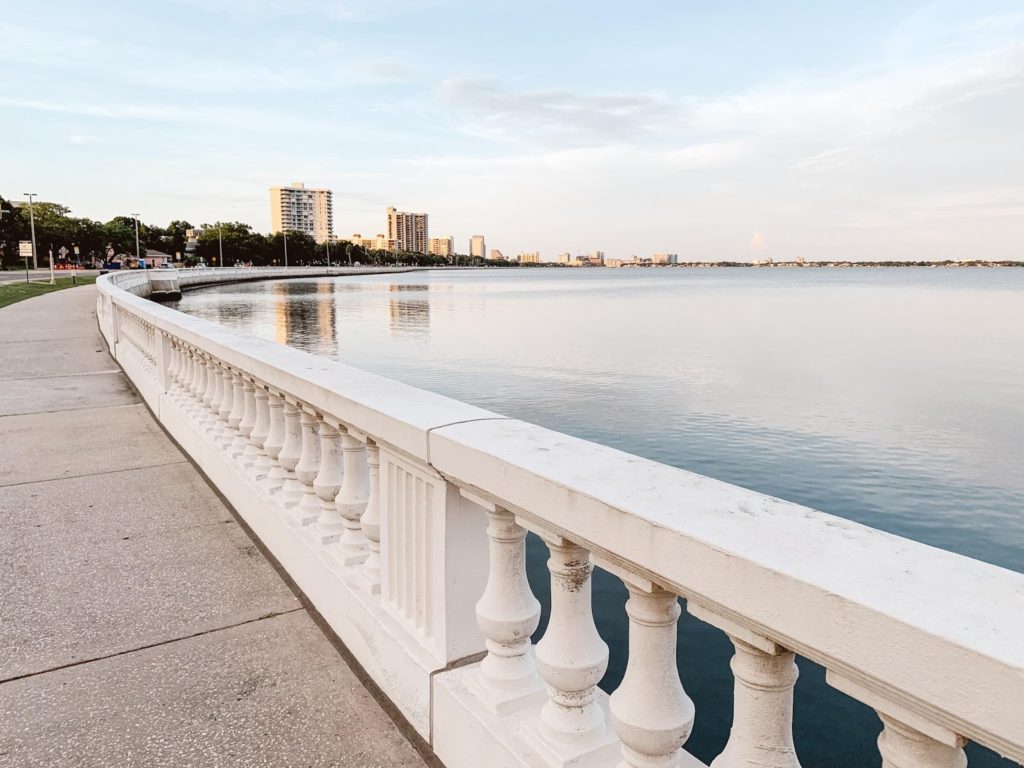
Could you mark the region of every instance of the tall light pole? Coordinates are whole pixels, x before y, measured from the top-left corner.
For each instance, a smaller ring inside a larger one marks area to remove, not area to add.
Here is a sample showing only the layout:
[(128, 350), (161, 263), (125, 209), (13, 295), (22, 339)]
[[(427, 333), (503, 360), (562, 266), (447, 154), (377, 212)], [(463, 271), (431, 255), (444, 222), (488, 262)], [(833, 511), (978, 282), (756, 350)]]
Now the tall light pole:
[(136, 254), (137, 264), (141, 261), (140, 249), (139, 234), (139, 213), (134, 213), (130, 215), (132, 215), (134, 219), (135, 229), (136, 250)]
[(284, 227), (282, 229), (284, 248), (284, 267), (287, 268), (288, 266), (287, 237), (287, 231)]
[(218, 244), (219, 254), (218, 258), (219, 262), (219, 265), (222, 269), (224, 266), (223, 258), (222, 235), (222, 222), (218, 221)]
[(330, 235), (329, 233), (325, 241), (327, 262), (327, 267), (329, 270), (331, 265), (330, 258)]
[(38, 193), (24, 193), (28, 199), (30, 212), (30, 226), (32, 246), (33, 269), (37, 269), (36, 236), (35, 238), (34, 222), (33, 199)]

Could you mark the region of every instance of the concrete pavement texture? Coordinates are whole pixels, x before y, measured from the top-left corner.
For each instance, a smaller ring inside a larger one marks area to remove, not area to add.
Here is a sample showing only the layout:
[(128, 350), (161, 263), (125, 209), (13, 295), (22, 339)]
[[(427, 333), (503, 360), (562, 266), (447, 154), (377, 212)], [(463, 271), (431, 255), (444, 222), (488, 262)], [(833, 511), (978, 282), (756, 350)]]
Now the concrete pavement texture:
[(426, 764), (213, 490), (158, 426), (102, 344), (94, 317), (95, 288), (87, 285), (29, 299), (0, 311), (0, 766), (421, 766)]

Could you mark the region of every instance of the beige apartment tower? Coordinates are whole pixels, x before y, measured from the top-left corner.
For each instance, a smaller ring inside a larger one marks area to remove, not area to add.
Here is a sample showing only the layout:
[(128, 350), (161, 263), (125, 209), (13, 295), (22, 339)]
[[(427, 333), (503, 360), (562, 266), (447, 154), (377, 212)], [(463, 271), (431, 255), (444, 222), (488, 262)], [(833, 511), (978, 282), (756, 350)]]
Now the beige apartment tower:
[(487, 254), (485, 243), (485, 239), (483, 235), (475, 235), (470, 237), (470, 256), (476, 258), (486, 258)]
[(450, 236), (446, 238), (429, 238), (429, 254), (449, 258), (455, 253), (454, 244), (454, 236)]
[(333, 238), (333, 220), (332, 191), (327, 189), (307, 189), (302, 182), (294, 182), (291, 186), (270, 188), (271, 214), (271, 232), (276, 233), (286, 230), (300, 232), (310, 235), (318, 243), (324, 243)]
[(393, 207), (387, 207), (387, 235), (389, 240), (394, 240), (397, 250), (427, 254), (429, 242), (428, 235), (428, 217), (426, 213), (411, 213), (398, 211)]

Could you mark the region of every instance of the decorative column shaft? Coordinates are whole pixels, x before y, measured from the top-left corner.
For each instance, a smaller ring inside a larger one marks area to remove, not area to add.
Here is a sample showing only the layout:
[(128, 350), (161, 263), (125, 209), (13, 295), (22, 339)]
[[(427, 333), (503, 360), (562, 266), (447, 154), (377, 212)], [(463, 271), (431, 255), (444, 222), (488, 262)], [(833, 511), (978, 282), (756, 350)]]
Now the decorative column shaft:
[(264, 443), (263, 448), (267, 458), (267, 473), (260, 482), (260, 488), (271, 495), (279, 492), (282, 485), (287, 478), (287, 473), (278, 460), (279, 455), (283, 447), (285, 438), (285, 419), (283, 411), (284, 401), (278, 393), (271, 390), (268, 394), (268, 414), (269, 424), (268, 435)]
[(248, 438), (248, 442), (242, 458), (243, 466), (251, 471), (251, 479), (258, 480), (265, 477), (270, 465), (269, 459), (263, 450), (263, 446), (269, 434), (270, 420), (268, 401), (269, 395), (265, 388), (254, 384), (254, 392), (255, 420)]
[(362, 564), (362, 573), (366, 586), (371, 593), (379, 593), (381, 581), (380, 532), (381, 527), (380, 504), (380, 453), (379, 446), (371, 440), (366, 441), (366, 460), (370, 489), (366, 506), (360, 518), (360, 529), (366, 540), (366, 557)]
[(551, 574), (551, 614), (547, 630), (535, 649), (538, 670), (548, 689), (548, 701), (543, 707), (540, 718), (541, 733), (546, 739), (583, 748), (599, 742), (606, 734), (603, 711), (594, 699), (596, 686), (606, 671), (608, 660), (608, 647), (600, 637), (593, 620), (591, 601), (591, 565), (588, 551), (564, 539), (557, 538), (547, 542), (550, 553), (548, 567)]
[(676, 595), (656, 587), (645, 589), (626, 581), (630, 596), (626, 604), (629, 626), (629, 656), (623, 681), (610, 698), (610, 719), (615, 732), (622, 742), (623, 768), (671, 768), (679, 764), (680, 749), (692, 730), (695, 712), (693, 703), (686, 694), (680, 681), (676, 661), (677, 620), (681, 612)]
[(537, 685), (537, 672), (531, 649), (531, 636), (538, 626), (541, 606), (530, 589), (526, 573), (525, 542), (527, 531), (516, 523), (514, 515), (506, 510), (498, 508), (488, 512), (489, 566), (488, 580), (484, 593), (476, 605), (476, 617), (488, 651), (480, 667), (480, 683), (486, 689), (491, 688), (506, 692), (528, 692)]
[(295, 468), (296, 479), (302, 484), (302, 495), (295, 508), (296, 517), (304, 526), (315, 522), (321, 513), (320, 501), (314, 489), (314, 482), (318, 473), (320, 461), (320, 443), (317, 431), (318, 418), (314, 410), (303, 406), (300, 410), (301, 453), (299, 461)]
[(343, 481), (341, 439), (337, 425), (321, 418), (319, 425), (320, 455), (319, 470), (313, 482), (313, 487), (320, 503), (320, 513), (316, 523), (316, 530), (322, 544), (329, 544), (338, 541), (344, 529), (343, 519), (337, 509), (335, 500)]
[(768, 768), (799, 768), (792, 732), (793, 689), (798, 676), (794, 654), (771, 644), (773, 652), (768, 652), (734, 636), (729, 636), (736, 650), (730, 664), (735, 679), (733, 723), (728, 743), (723, 751), (712, 763), (713, 768), (745, 768), (751, 764)]
[(242, 456), (249, 444), (249, 437), (255, 425), (256, 413), (255, 386), (250, 378), (242, 376), (241, 381), (242, 399), (242, 415), (237, 426), (237, 433), (230, 450), (231, 457), (241, 462)]
[(302, 485), (295, 476), (295, 469), (301, 459), (302, 447), (301, 425), (299, 411), (295, 404), (285, 400), (283, 405), (284, 423), (284, 443), (277, 457), (278, 462), (284, 471), (284, 477), (280, 492), (280, 502), (284, 507), (289, 509), (297, 504), (302, 497), (303, 491)]
[(877, 744), (882, 757), (882, 768), (967, 768), (967, 759), (960, 742), (955, 747), (939, 741), (879, 711), (884, 727)]
[(339, 550), (342, 563), (346, 565), (353, 565), (367, 559), (367, 541), (361, 530), (360, 519), (366, 508), (370, 495), (370, 481), (367, 460), (367, 451), (363, 444), (345, 429), (341, 433), (341, 440), (343, 459), (343, 481), (335, 501), (338, 512), (344, 519), (344, 530), (339, 543)]

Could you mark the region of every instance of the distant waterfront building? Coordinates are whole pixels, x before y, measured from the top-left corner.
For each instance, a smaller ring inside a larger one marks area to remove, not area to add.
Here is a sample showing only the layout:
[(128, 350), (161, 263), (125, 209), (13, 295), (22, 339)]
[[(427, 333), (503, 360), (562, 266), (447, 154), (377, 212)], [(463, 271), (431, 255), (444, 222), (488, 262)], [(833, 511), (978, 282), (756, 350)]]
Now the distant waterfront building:
[(358, 245), (367, 250), (390, 251), (396, 250), (395, 242), (382, 233), (378, 233), (375, 237), (364, 237), (359, 233), (355, 233), (350, 237), (350, 242), (354, 245)]
[(333, 237), (333, 210), (331, 189), (307, 189), (303, 183), (295, 182), (288, 187), (270, 187), (271, 221), (271, 231), (275, 234), (284, 230), (301, 232), (309, 235), (318, 243), (324, 243)]
[(616, 268), (621, 267), (627, 262), (623, 259), (619, 258), (609, 258), (605, 260), (605, 266), (611, 268)]
[(536, 251), (534, 252), (519, 253), (518, 258), (519, 263), (540, 263), (540, 253)]
[(678, 254), (660, 253), (655, 253), (652, 259), (652, 264), (659, 265), (678, 264)]
[(603, 251), (594, 251), (587, 255), (585, 261), (591, 266), (603, 266), (604, 264), (605, 255)]
[(470, 239), (470, 257), (486, 258), (486, 252), (485, 239), (483, 235), (473, 235)]
[(413, 213), (397, 211), (394, 207), (387, 207), (387, 238), (394, 241), (398, 250), (419, 253), (428, 253), (429, 242), (428, 233), (428, 215), (424, 213)]
[(492, 249), (490, 253), (490, 260), (499, 260), (503, 261), (507, 259), (506, 258), (501, 250), (496, 249)]
[(556, 257), (556, 262), (560, 264), (564, 264), (569, 265), (573, 260), (573, 256), (568, 252), (563, 252)]
[(431, 255), (446, 257), (450, 257), (455, 253), (454, 240), (454, 236), (450, 236), (446, 238), (430, 238), (428, 248)]

